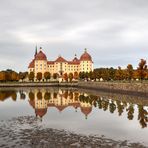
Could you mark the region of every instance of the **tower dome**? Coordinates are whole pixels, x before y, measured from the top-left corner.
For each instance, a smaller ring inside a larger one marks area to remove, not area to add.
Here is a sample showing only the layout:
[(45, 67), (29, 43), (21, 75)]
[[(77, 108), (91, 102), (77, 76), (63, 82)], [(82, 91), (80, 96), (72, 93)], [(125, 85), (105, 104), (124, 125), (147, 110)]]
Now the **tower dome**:
[(35, 113), (37, 117), (38, 116), (42, 118), (47, 112), (47, 108), (42, 108), (44, 109), (35, 109)]
[(38, 60), (47, 60), (47, 58), (45, 54), (43, 53), (41, 49), (42, 49), (40, 46), (40, 50), (39, 53), (36, 54), (35, 59)]
[(81, 112), (85, 115), (86, 119), (87, 117), (91, 112), (92, 111), (92, 107), (81, 107)]
[(90, 55), (87, 51), (86, 48), (84, 52), (81, 56), (80, 59), (80, 61), (92, 61), (92, 57)]

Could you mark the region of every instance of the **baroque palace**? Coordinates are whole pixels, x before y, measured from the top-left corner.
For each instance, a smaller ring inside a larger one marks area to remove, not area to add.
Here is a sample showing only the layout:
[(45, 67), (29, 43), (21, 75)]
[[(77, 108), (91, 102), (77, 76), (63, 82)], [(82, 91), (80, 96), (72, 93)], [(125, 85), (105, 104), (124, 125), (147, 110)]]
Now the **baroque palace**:
[(73, 75), (76, 71), (78, 73), (81, 72), (88, 72), (93, 71), (93, 63), (91, 55), (88, 53), (86, 49), (85, 49), (84, 53), (80, 56), (80, 58), (79, 60), (75, 54), (75, 57), (70, 61), (69, 61), (65, 59), (61, 56), (60, 56), (54, 61), (48, 61), (46, 54), (43, 51), (41, 47), (40, 48), (39, 52), (37, 51), (37, 47), (35, 53), (33, 60), (30, 63), (28, 67), (28, 72), (34, 72), (36, 78), (38, 72), (42, 72), (43, 77), (45, 72), (50, 72), (52, 76), (55, 72), (56, 73), (60, 76), (63, 76), (63, 74), (68, 73), (66, 74), (73, 73)]

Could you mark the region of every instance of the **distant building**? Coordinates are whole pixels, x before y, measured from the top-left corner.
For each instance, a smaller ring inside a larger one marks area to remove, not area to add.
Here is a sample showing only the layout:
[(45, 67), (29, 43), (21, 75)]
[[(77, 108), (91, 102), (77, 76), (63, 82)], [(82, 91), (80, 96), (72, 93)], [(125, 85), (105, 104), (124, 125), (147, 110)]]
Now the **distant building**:
[(75, 56), (73, 60), (69, 61), (65, 59), (61, 56), (60, 56), (54, 61), (48, 61), (46, 56), (41, 47), (40, 48), (39, 52), (37, 52), (37, 47), (35, 53), (33, 60), (30, 63), (28, 67), (28, 72), (34, 72), (36, 78), (37, 73), (40, 72), (44, 75), (45, 72), (50, 72), (52, 76), (55, 72), (56, 73), (60, 76), (61, 76), (66, 73), (69, 74), (69, 73), (80, 72), (88, 72), (93, 71), (93, 63), (91, 55), (88, 53), (86, 49), (85, 49), (84, 53), (80, 56), (80, 58), (79, 60), (75, 54)]

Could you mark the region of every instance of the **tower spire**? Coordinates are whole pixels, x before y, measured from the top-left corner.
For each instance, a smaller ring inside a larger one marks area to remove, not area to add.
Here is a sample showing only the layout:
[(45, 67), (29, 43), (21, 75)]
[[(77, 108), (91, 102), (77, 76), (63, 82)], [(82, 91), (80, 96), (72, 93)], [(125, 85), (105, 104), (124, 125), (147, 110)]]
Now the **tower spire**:
[(36, 44), (35, 51), (35, 55), (34, 56), (38, 55), (37, 54), (37, 46)]

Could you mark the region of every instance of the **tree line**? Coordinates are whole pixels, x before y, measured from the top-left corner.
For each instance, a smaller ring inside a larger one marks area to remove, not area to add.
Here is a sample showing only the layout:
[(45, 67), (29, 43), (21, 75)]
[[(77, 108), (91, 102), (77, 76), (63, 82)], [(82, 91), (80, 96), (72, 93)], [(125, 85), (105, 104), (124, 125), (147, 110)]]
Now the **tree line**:
[(93, 70), (95, 71), (91, 72), (81, 72), (79, 73), (79, 77), (80, 79), (84, 79), (88, 80), (88, 79), (92, 80), (96, 80), (96, 79), (109, 81), (112, 80), (137, 80), (135, 79), (140, 80), (148, 80), (148, 68), (146, 62), (146, 60), (142, 59), (141, 59), (138, 65), (137, 69), (134, 69), (132, 65), (130, 64), (129, 63), (125, 69), (122, 69), (120, 66), (116, 69), (112, 67), (110, 68), (98, 68)]
[(13, 81), (18, 81), (19, 80), (19, 76), (17, 72), (16, 72), (12, 70), (8, 69), (5, 71), (1, 71), (0, 74), (0, 82)]
[[(79, 72), (81, 73), (76, 72), (67, 74), (68, 73), (64, 73), (62, 77), (63, 80), (66, 81), (78, 80), (95, 80), (93, 81), (100, 80), (104, 81), (123, 80), (148, 80), (148, 69), (146, 61), (147, 60), (141, 59), (136, 69), (133, 68), (132, 64), (128, 64), (126, 68), (122, 69), (120, 66), (116, 69), (112, 67), (110, 68), (98, 68), (93, 70), (95, 71), (87, 72)], [(8, 70), (0, 72), (0, 82), (15, 81), (20, 81), (18, 80), (24, 81), (24, 79), (28, 78), (29, 81), (34, 81), (35, 77), (35, 73), (34, 72), (30, 72), (28, 75), (28, 72), (20, 72), (18, 73), (12, 70), (9, 70), (8, 68)], [(40, 72), (38, 72), (36, 76), (36, 80), (41, 81), (44, 77), (44, 81), (47, 81), (51, 79), (51, 77), (54, 79), (56, 79), (60, 76), (56, 73), (55, 72), (52, 76), (50, 72), (46, 72), (43, 74)]]

